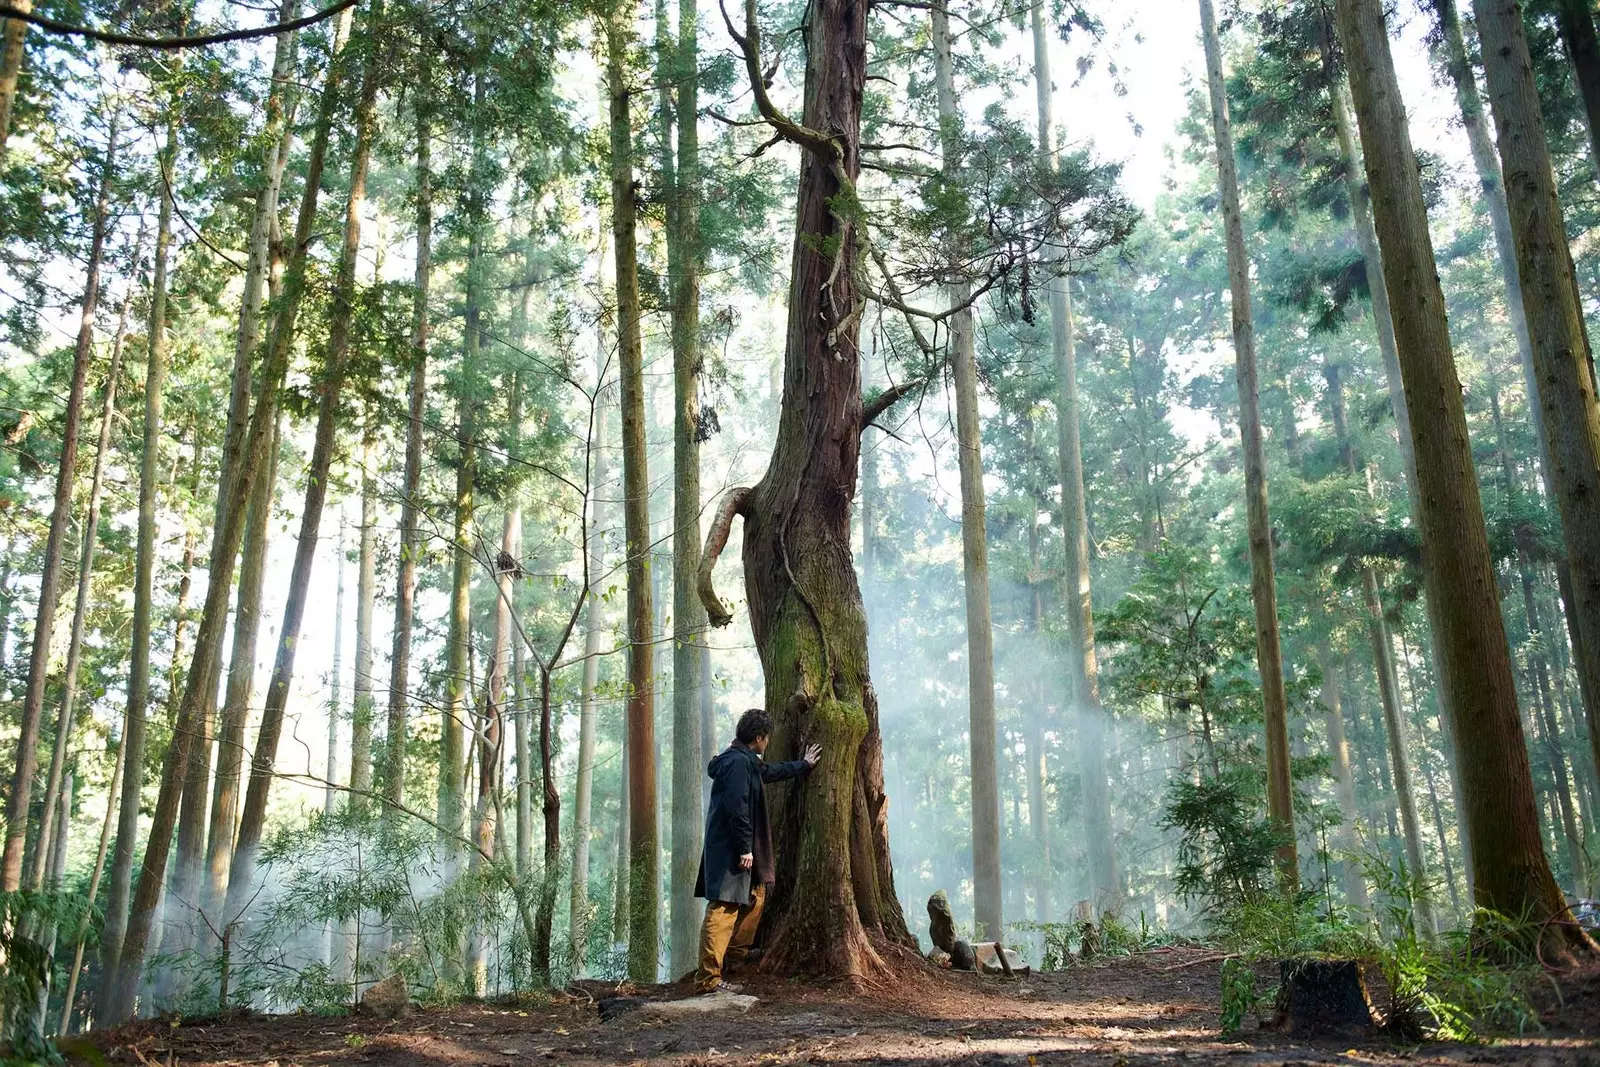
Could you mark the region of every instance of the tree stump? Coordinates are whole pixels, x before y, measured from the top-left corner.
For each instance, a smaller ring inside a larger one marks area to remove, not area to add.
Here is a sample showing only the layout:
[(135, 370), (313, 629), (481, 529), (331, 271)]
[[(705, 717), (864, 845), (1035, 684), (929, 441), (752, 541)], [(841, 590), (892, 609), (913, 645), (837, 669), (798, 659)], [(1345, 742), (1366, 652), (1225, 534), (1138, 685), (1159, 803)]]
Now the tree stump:
[(408, 1014), (411, 1006), (409, 991), (403, 976), (398, 972), (370, 987), (360, 997), (360, 1008), (364, 1013), (383, 1019), (396, 1019)]
[(1277, 999), (1277, 1025), (1281, 1031), (1298, 1034), (1371, 1032), (1374, 1028), (1373, 1014), (1361, 962), (1353, 959), (1325, 959), (1305, 957), (1287, 959), (1280, 961), (1280, 986)]

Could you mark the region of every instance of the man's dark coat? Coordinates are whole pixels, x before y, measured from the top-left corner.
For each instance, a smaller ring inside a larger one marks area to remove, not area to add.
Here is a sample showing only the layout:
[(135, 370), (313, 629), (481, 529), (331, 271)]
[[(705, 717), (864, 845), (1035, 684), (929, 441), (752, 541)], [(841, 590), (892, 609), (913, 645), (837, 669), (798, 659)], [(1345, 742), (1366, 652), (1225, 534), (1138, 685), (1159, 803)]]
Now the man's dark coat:
[[(701, 864), (694, 895), (737, 905), (750, 904), (754, 884), (773, 884), (775, 875), (770, 825), (764, 797), (764, 784), (799, 777), (811, 769), (804, 759), (769, 765), (739, 740), (710, 761), (707, 774), (713, 779)], [(739, 861), (743, 854), (753, 855), (752, 869), (740, 870)]]

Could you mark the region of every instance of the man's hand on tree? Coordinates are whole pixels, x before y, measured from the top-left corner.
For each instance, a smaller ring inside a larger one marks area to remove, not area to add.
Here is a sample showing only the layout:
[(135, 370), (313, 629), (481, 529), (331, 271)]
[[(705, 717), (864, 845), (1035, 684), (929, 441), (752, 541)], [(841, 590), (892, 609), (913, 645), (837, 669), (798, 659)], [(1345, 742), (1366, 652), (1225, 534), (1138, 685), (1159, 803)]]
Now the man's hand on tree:
[(813, 743), (806, 748), (802, 757), (809, 767), (813, 767), (820, 761), (821, 751), (820, 745)]
[(744, 853), (739, 858), (739, 869), (744, 870), (750, 870), (753, 866), (753, 854), (749, 853)]

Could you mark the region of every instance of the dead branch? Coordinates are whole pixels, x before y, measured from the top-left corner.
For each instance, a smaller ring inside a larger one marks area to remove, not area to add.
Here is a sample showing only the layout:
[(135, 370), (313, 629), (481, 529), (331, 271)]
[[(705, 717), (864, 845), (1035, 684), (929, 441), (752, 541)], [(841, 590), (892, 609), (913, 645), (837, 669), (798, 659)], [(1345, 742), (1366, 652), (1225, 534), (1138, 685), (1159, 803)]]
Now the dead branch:
[(748, 500), (752, 491), (750, 487), (735, 487), (724, 496), (708, 534), (702, 553), (698, 574), (698, 592), (712, 626), (723, 627), (732, 621), (732, 612), (719, 598), (714, 588), (713, 571), (722, 551), (726, 545), (734, 518), (745, 514)]
[(916, 378), (895, 385), (864, 401), (861, 423), (863, 429), (872, 424), (902, 399), (926, 385), (926, 379)]

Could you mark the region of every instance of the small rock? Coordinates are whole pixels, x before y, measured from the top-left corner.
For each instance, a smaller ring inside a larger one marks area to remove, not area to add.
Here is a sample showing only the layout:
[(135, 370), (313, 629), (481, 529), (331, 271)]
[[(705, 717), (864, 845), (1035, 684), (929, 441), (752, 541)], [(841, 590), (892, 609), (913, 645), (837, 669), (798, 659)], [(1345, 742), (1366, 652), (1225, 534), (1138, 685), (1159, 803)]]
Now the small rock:
[(724, 990), (717, 990), (710, 993), (686, 999), (644, 1002), (641, 1006), (642, 1013), (655, 1017), (668, 1019), (694, 1015), (719, 1014), (745, 1014), (758, 1002), (758, 998), (752, 995), (731, 993)]
[(409, 993), (404, 977), (398, 972), (368, 988), (360, 999), (360, 1007), (364, 1012), (383, 1019), (400, 1018), (409, 1012), (411, 1005)]

